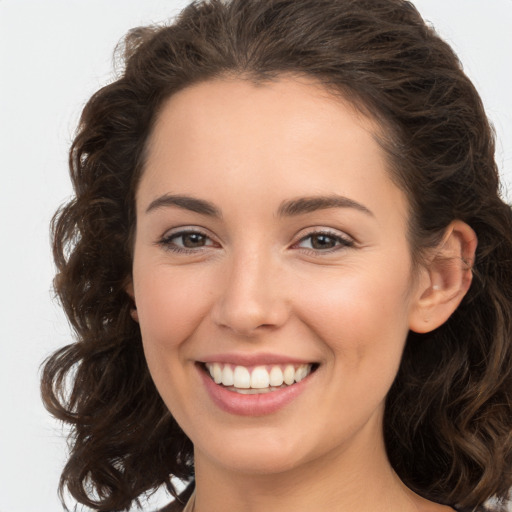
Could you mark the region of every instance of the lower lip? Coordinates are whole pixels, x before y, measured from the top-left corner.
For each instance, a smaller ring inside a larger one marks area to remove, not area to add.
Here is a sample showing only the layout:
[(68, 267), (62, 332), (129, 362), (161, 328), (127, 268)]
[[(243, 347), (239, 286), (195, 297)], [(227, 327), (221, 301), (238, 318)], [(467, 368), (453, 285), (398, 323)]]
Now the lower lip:
[(261, 416), (271, 414), (278, 411), (283, 408), (295, 399), (303, 392), (310, 381), (312, 373), (298, 383), (270, 392), (258, 394), (243, 394), (232, 391), (220, 385), (217, 385), (203, 369), (198, 366), (198, 370), (209, 395), (213, 402), (221, 409), (226, 412), (237, 415), (246, 416)]

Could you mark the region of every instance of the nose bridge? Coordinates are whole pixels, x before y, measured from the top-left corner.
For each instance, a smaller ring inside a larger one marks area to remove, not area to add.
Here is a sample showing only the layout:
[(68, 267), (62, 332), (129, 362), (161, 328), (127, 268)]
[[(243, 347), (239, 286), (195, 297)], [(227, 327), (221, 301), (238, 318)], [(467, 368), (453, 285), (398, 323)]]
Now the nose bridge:
[(283, 289), (280, 285), (278, 261), (270, 251), (252, 246), (246, 246), (232, 253), (223, 282), (223, 287), (217, 304), (215, 319), (218, 324), (229, 329), (238, 334), (249, 336), (255, 333), (258, 328), (264, 327), (268, 328), (277, 327), (283, 323), (287, 315), (287, 307)]

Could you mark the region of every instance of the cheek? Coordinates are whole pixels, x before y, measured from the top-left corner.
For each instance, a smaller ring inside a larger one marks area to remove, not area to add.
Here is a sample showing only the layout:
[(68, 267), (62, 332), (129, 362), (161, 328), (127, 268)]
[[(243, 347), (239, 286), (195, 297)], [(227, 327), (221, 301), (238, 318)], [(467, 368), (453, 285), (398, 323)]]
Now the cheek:
[(137, 273), (134, 268), (134, 281), (135, 295), (142, 337), (145, 347), (152, 346), (168, 349), (177, 346), (191, 336), (209, 309), (209, 285), (199, 271), (192, 271), (188, 269), (175, 269), (163, 267), (162, 269)]
[(190, 276), (187, 270), (148, 266), (139, 273), (134, 265), (134, 290), (144, 351), (148, 367), (154, 382), (168, 408), (179, 423), (189, 415), (193, 414), (194, 401), (188, 399), (190, 390), (187, 386), (187, 376), (193, 364), (187, 351), (187, 340), (193, 337), (194, 333), (203, 320), (209, 309), (208, 287), (196, 272), (195, 276)]
[(329, 383), (325, 387), (325, 403), (333, 404), (329, 418), (331, 432), (339, 432), (338, 425), (348, 425), (347, 430), (357, 429), (363, 418), (368, 418), (382, 406), (398, 370), (408, 330), (407, 314), (408, 302), (405, 298), (409, 283), (403, 278), (392, 279), (388, 276), (369, 274), (363, 277), (360, 272), (352, 277), (346, 277), (336, 285), (328, 288), (311, 286), (302, 303), (301, 314), (302, 320), (331, 353), (326, 362), (326, 376)]
[(361, 364), (379, 361), (388, 361), (394, 368), (401, 356), (404, 342), (408, 332), (408, 317), (409, 303), (407, 296), (409, 282), (402, 272), (389, 273), (359, 272), (355, 271), (351, 275), (347, 273), (343, 278), (328, 280), (330, 286), (321, 285), (321, 280), (312, 280), (307, 287), (308, 293), (304, 294), (300, 314), (304, 322), (323, 339), (333, 353), (344, 356), (335, 360), (346, 366), (356, 367)]

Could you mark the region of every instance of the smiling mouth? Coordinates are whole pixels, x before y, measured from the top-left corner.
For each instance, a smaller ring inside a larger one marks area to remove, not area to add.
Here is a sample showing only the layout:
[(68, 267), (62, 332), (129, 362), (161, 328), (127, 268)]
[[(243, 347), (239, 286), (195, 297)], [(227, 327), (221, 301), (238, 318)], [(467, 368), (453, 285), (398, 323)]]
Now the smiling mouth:
[(298, 365), (294, 364), (286, 364), (264, 365), (248, 367), (239, 365), (234, 365), (226, 363), (201, 363), (202, 368), (211, 378), (215, 383), (231, 391), (242, 394), (257, 394), (268, 393), (292, 386), (297, 383), (302, 381), (317, 369), (319, 365), (316, 363), (302, 364)]

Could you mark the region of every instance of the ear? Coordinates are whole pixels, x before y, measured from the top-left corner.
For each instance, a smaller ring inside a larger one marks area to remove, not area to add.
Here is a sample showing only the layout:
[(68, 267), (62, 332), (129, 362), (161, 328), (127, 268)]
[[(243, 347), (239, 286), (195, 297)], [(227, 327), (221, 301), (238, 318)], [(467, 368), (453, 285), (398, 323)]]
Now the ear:
[(469, 289), (472, 279), (472, 272), (477, 244), (477, 236), (471, 227), (460, 220), (455, 220), (449, 225), (440, 244), (431, 250), (431, 254), (422, 269), (418, 281), (418, 288), (415, 292), (409, 322), (409, 329), (418, 333), (429, 332), (444, 324), (456, 309)]
[(124, 288), (126, 292), (132, 300), (133, 304), (132, 308), (130, 310), (130, 315), (134, 321), (138, 323), (139, 319), (136, 306), (135, 299), (134, 291), (133, 282), (132, 278), (130, 277), (128, 282), (125, 286)]

